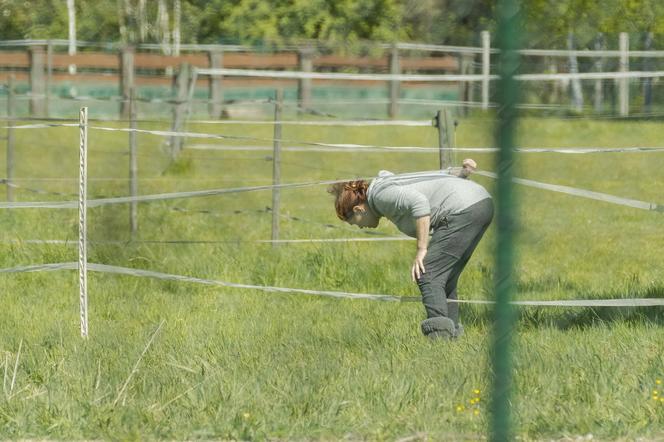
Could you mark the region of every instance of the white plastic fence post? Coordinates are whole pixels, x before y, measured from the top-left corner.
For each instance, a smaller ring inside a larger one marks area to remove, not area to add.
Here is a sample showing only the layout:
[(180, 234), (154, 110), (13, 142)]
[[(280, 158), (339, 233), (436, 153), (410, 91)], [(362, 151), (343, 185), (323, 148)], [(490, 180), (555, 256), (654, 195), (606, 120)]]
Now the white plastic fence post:
[(81, 336), (87, 339), (88, 333), (87, 285), (87, 232), (86, 211), (87, 207), (86, 203), (87, 197), (87, 150), (88, 108), (84, 107), (80, 109), (80, 133), (79, 190), (79, 284), (80, 306)]
[(482, 49), (483, 49), (482, 56), (482, 73), (483, 77), (482, 82), (482, 109), (486, 110), (489, 106), (489, 88), (490, 66), (490, 35), (489, 31), (481, 31)]
[[(618, 80), (619, 84), (619, 100), (620, 116), (628, 116), (629, 112), (629, 78), (622, 78)], [(629, 72), (629, 57), (628, 53), (629, 49), (629, 35), (625, 32), (621, 32), (619, 38), (620, 59), (619, 68), (619, 72)]]

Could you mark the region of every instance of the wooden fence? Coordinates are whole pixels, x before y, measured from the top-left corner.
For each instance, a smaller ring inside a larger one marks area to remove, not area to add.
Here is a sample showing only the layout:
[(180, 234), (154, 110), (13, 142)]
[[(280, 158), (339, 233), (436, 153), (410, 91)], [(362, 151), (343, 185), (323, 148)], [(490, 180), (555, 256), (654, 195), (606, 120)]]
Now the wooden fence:
[[(55, 52), (53, 45), (42, 45), (36, 44), (20, 50), (0, 50), (0, 82), (4, 83), (11, 74), (19, 82), (28, 82), (30, 86), (30, 115), (35, 116), (48, 116), (48, 91), (59, 83), (109, 83), (118, 85), (121, 97), (120, 114), (126, 117), (129, 111), (128, 104), (129, 91), (135, 86), (158, 85), (172, 85), (182, 66), (186, 65), (198, 68), (222, 68), (314, 71), (383, 73), (400, 74), (405, 72), (418, 73), (459, 73), (468, 57), (434, 53), (425, 57), (404, 56), (394, 49), (381, 56), (361, 56), (317, 55), (311, 50), (305, 50), (274, 53), (239, 52), (225, 52), (221, 49), (185, 53), (179, 56), (164, 55), (153, 52), (140, 52), (130, 47), (113, 52), (85, 51), (73, 55)], [(240, 79), (224, 78), (222, 87), (272, 85), (274, 81), (267, 79)], [(306, 104), (311, 96), (312, 81), (297, 81), (298, 97)], [(208, 84), (211, 100), (221, 95), (221, 78), (208, 78)], [(392, 84), (387, 86), (392, 103), (398, 100), (398, 84)], [(396, 104), (392, 104), (389, 109), (390, 115), (396, 116)], [(460, 84), (460, 88), (466, 88), (466, 84)], [(211, 113), (219, 113), (212, 108)], [(324, 79), (316, 84), (325, 83)]]

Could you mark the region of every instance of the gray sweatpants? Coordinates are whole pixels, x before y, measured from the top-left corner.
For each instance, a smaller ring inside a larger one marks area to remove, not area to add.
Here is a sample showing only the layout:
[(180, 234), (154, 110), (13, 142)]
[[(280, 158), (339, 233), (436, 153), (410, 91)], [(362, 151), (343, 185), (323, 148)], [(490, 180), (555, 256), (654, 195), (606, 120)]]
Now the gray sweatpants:
[(425, 271), (417, 281), (422, 295), (422, 301), (426, 310), (427, 318), (446, 317), (452, 320), (457, 328), (459, 323), (458, 303), (448, 303), (447, 299), (457, 299), (457, 284), (460, 275), (490, 223), (493, 217), (493, 203), (491, 198), (487, 198), (471, 206), (457, 214), (447, 216), (442, 225), (434, 226), (433, 232), (424, 261)]

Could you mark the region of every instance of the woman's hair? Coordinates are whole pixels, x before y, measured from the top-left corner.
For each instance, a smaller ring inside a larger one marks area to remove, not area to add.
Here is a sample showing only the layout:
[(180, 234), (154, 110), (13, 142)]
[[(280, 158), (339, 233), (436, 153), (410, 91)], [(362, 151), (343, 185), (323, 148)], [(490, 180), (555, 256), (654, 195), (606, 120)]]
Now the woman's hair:
[(335, 195), (335, 206), (337, 217), (343, 221), (347, 221), (353, 213), (353, 207), (361, 204), (367, 201), (367, 190), (369, 186), (367, 182), (362, 180), (334, 183), (328, 187), (328, 193)]

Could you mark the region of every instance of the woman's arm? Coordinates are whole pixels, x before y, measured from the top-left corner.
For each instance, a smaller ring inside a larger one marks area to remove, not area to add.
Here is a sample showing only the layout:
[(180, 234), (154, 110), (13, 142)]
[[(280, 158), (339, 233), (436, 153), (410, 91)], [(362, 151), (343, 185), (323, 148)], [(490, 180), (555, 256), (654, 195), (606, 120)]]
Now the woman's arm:
[(428, 242), (429, 240), (430, 216), (428, 215), (416, 219), (417, 252), (411, 269), (412, 280), (415, 281), (420, 278), (421, 274), (425, 273), (423, 261), (427, 253)]

